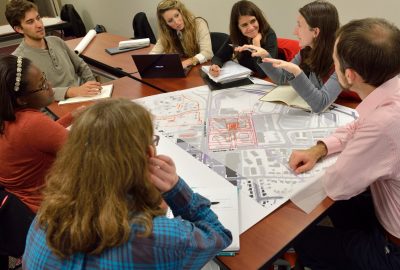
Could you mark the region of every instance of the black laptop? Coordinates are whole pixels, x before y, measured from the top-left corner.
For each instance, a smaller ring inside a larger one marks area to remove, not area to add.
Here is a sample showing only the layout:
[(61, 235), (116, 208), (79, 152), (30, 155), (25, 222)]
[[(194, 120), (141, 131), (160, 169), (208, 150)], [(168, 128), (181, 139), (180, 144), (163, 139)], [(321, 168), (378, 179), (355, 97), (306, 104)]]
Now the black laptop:
[(187, 68), (183, 68), (179, 54), (145, 54), (141, 55), (131, 55), (138, 69), (139, 73), (142, 78), (174, 78), (185, 77), (192, 67), (190, 66)]

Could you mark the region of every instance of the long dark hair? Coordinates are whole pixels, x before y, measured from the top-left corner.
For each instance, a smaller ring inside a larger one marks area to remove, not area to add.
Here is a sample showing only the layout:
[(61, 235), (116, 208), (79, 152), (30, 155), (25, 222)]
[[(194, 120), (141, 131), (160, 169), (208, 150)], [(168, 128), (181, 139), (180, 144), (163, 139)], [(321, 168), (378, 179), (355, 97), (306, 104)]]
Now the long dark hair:
[(235, 3), (232, 7), (230, 21), (230, 37), (233, 44), (237, 45), (241, 45), (248, 44), (248, 38), (242, 34), (239, 28), (238, 23), (240, 16), (253, 16), (257, 19), (259, 26), (259, 32), (261, 33), (263, 40), (267, 38), (267, 32), (269, 31), (270, 27), (263, 13), (253, 2), (245, 0), (240, 1)]
[(300, 66), (305, 73), (313, 72), (321, 78), (323, 78), (330, 74), (333, 69), (333, 61), (332, 56), (335, 40), (335, 34), (339, 27), (340, 26), (338, 13), (336, 7), (332, 4), (326, 1), (317, 0), (308, 4), (299, 9), (299, 13), (303, 16), (308, 25), (312, 28), (319, 28), (319, 34), (314, 41), (313, 48), (307, 47), (301, 50), (302, 62)]
[(5, 121), (15, 121), (15, 110), (20, 107), (17, 102), (17, 98), (24, 95), (26, 91), (28, 83), (26, 73), (31, 64), (31, 61), (25, 58), (22, 58), (22, 63), (21, 80), (20, 85), (18, 91), (15, 91), (14, 87), (16, 82), (17, 66), (17, 57), (13, 55), (8, 55), (6, 56), (0, 56), (0, 134), (4, 134)]

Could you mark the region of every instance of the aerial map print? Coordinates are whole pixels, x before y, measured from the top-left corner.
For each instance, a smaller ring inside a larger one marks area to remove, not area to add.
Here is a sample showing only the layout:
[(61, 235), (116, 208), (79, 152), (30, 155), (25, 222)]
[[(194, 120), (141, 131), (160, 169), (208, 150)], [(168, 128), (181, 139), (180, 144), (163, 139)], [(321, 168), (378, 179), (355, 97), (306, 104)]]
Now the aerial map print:
[(314, 145), (317, 140), (327, 136), (336, 128), (357, 118), (355, 111), (341, 106), (334, 106), (326, 112), (319, 114), (309, 112), (275, 103), (258, 101), (271, 88), (264, 85), (249, 85), (240, 87), (215, 91), (210, 91), (208, 87), (204, 86), (135, 100), (149, 109), (154, 116), (155, 129), (177, 144), (186, 151), (223, 177), (232, 184), (238, 186), (240, 192), (251, 198), (266, 209), (266, 215), (288, 200), (292, 195), (306, 186), (308, 181), (312, 181), (334, 162), (335, 158), (326, 159), (308, 173), (299, 175), (294, 175), (288, 166), (288, 159), (293, 149), (303, 149)]

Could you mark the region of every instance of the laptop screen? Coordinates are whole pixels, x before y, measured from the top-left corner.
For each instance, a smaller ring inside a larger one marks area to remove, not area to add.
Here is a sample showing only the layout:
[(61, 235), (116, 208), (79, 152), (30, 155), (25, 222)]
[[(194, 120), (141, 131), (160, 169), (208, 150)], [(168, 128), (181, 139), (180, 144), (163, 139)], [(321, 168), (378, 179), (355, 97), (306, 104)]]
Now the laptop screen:
[(131, 55), (142, 78), (172, 78), (185, 77), (186, 75), (182, 65), (181, 60), (178, 54), (144, 54), (142, 55)]

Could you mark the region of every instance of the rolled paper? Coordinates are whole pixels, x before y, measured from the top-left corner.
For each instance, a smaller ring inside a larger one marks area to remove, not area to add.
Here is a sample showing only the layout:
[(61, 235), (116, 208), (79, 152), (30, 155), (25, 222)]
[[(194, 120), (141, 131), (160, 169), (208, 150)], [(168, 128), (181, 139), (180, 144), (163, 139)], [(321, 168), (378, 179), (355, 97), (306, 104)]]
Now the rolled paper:
[(142, 39), (138, 39), (132, 40), (120, 41), (119, 44), (118, 48), (121, 49), (129, 48), (140, 47), (144, 47), (149, 46), (150, 42), (150, 40), (149, 38), (146, 38)]
[(96, 31), (93, 29), (92, 29), (88, 31), (88, 32), (85, 36), (79, 43), (75, 48), (74, 50), (78, 55), (81, 54), (96, 35)]

